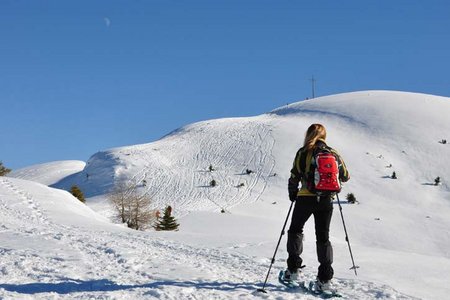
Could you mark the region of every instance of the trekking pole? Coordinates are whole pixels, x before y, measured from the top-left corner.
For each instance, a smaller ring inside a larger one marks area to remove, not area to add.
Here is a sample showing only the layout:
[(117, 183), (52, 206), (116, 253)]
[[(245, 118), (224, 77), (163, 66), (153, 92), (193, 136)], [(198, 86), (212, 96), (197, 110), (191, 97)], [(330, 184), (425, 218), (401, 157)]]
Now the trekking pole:
[(281, 241), (282, 237), (285, 233), (285, 228), (291, 212), (292, 208), (293, 205), (295, 201), (292, 201), (282, 229), (281, 234), (278, 241), (274, 254), (272, 258), (271, 263), (268, 270), (263, 286), (261, 289), (257, 289), (257, 291), (265, 293), (267, 293), (265, 289), (266, 284), (273, 264), (274, 264), (277, 251)]
[(341, 206), (338, 194), (336, 193), (338, 203), (342, 220), (345, 234), (346, 236), (345, 238), (347, 242), (351, 258), (353, 266), (353, 267), (349, 268), (354, 270), (356, 276), (357, 276), (357, 272), (356, 269), (360, 267), (355, 265), (353, 256), (349, 240), (348, 236), (344, 219), (342, 210), (342, 206)]

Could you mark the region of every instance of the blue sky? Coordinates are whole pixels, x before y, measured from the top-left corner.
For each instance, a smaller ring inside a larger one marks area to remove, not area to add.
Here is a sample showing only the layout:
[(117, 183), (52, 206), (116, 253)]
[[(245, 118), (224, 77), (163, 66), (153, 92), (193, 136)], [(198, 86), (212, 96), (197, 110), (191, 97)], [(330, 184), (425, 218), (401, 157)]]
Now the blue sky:
[(128, 1), (38, 1), (2, 0), (0, 4), (0, 101), (2, 113), (0, 160), (11, 169), (38, 163), (68, 159), (86, 160), (97, 151), (113, 147), (153, 141), (181, 126), (198, 121), (223, 117), (248, 116), (264, 113), (282, 105), (311, 97), (311, 83), (308, 79), (313, 75), (317, 78), (316, 96), (368, 89), (398, 90), (450, 96), (450, 2), (414, 0), (397, 1), (249, 1), (245, 0), (173, 1), (168, 0)]

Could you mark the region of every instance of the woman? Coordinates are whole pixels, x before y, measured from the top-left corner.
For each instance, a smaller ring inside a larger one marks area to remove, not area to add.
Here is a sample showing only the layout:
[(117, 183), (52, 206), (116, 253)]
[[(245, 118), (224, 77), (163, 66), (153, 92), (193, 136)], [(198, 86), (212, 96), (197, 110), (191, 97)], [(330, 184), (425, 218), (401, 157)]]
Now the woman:
[[(319, 264), (317, 282), (317, 288), (323, 290), (330, 289), (330, 282), (334, 272), (332, 267), (333, 257), (333, 252), (331, 244), (329, 240), (329, 228), (333, 210), (332, 201), (334, 193), (327, 193), (319, 195), (311, 191), (311, 175), (309, 170), (313, 168), (313, 158), (315, 154), (324, 149), (333, 154), (337, 161), (340, 181), (345, 182), (349, 180), (349, 174), (344, 162), (337, 152), (326, 144), (326, 130), (324, 126), (320, 124), (313, 124), (307, 129), (303, 147), (298, 150), (295, 158), (288, 185), (289, 197), (291, 201), (295, 201), (295, 205), (288, 234), (287, 249), (289, 256), (287, 260), (287, 269), (284, 274), (284, 279), (288, 281), (297, 281), (302, 264), (301, 256), (303, 248), (303, 230), (305, 223), (311, 215), (314, 215), (317, 253)], [(301, 181), (301, 189), (298, 191), (298, 186)]]

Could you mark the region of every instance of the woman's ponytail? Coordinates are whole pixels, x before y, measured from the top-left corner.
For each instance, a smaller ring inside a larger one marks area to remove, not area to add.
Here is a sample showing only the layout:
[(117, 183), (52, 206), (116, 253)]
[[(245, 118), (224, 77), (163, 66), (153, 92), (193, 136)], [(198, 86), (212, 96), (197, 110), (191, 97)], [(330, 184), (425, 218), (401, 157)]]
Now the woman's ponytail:
[(325, 140), (326, 138), (326, 130), (324, 126), (320, 124), (312, 124), (308, 129), (305, 136), (304, 144), (304, 148), (308, 151), (312, 150), (316, 144), (317, 140), (321, 139)]

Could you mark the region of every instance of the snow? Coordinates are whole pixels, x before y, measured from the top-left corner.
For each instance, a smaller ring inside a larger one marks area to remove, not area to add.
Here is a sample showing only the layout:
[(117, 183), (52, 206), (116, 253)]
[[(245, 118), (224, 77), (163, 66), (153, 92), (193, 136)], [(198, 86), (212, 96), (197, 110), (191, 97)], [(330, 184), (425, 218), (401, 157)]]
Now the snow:
[(58, 161), (40, 164), (27, 167), (15, 170), (8, 174), (8, 177), (10, 177), (22, 179), (29, 180), (41, 183), (45, 185), (52, 185), (69, 176), (82, 171), (85, 167), (86, 163), (82, 161), (69, 160), (67, 161)]
[[(28, 167), (0, 179), (0, 261), (0, 298), (41, 299), (126, 299), (316, 299), (310, 295), (286, 291), (276, 282), (277, 272), (284, 267), (287, 256), (284, 237), (280, 246), (265, 295), (254, 291), (262, 286), (289, 207), (286, 185), (295, 151), (301, 146), (305, 131), (311, 123), (322, 123), (327, 127), (329, 144), (343, 155), (352, 177), (340, 195), (349, 236), (359, 275), (354, 276), (337, 204), (329, 233), (334, 249), (335, 284), (347, 299), (445, 299), (450, 291), (447, 282), (450, 277), (450, 239), (449, 232), (450, 192), (449, 185), (450, 145), (437, 143), (450, 134), (450, 102), (448, 98), (420, 94), (385, 91), (365, 91), (331, 96), (293, 103), (256, 117), (210, 120), (185, 126), (152, 143), (115, 148), (96, 153), (86, 162), (58, 162)], [(158, 210), (171, 204), (181, 226), (178, 232), (133, 231), (112, 222), (113, 212), (105, 197), (117, 181), (128, 181), (138, 184), (140, 191), (150, 193)], [(305, 277), (313, 280), (317, 268), (313, 223), (311, 219), (306, 225), (304, 247)], [(45, 185), (68, 190), (72, 184), (78, 185), (88, 198), (85, 206), (68, 193)], [(345, 201), (345, 194), (353, 192), (360, 204), (352, 206)], [(433, 185), (436, 176), (441, 176), (442, 185)], [(219, 184), (215, 187), (208, 186), (212, 178)], [(388, 178), (394, 170), (398, 180)], [(210, 164), (216, 170), (209, 172)], [(247, 168), (254, 172), (245, 174)]]

